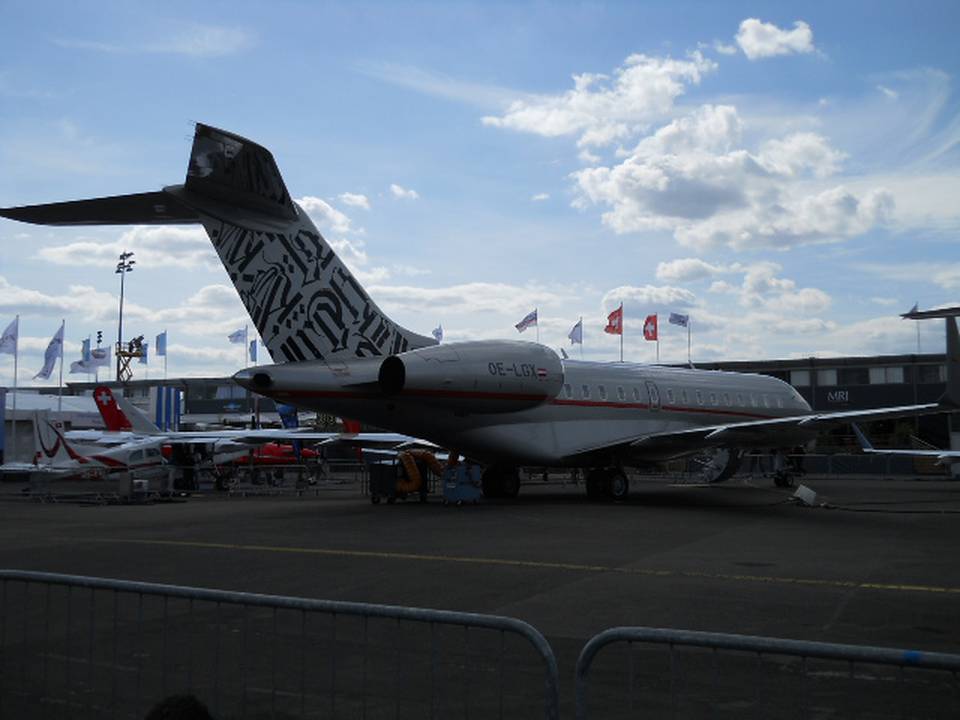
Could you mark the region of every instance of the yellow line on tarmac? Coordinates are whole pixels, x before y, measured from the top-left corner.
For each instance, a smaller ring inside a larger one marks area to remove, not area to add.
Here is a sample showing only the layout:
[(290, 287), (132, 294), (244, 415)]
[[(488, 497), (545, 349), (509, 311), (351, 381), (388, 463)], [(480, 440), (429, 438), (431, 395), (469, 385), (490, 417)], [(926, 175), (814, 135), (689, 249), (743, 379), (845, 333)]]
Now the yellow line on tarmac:
[(336, 557), (486, 565), (595, 573), (609, 573), (640, 576), (700, 579), (798, 586), (960, 595), (960, 588), (954, 587), (911, 584), (884, 583), (808, 578), (798, 578), (744, 574), (716, 573), (676, 570), (664, 570), (571, 563), (462, 556), (323, 548), (309, 548), (193, 541), (97, 538), (95, 542), (168, 546), (192, 548), (313, 555)]

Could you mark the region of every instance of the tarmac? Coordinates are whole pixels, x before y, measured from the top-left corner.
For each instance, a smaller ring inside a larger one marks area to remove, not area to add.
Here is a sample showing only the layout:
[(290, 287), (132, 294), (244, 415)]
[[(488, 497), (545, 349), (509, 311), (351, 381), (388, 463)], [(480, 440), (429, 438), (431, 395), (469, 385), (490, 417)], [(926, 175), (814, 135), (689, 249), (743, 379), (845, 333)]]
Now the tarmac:
[[(483, 502), (475, 506), (443, 506), (438, 500), (372, 505), (353, 484), (299, 497), (228, 497), (210, 493), (178, 502), (91, 506), (14, 501), (0, 501), (0, 567), (55, 572), (251, 592), (497, 614), (525, 620), (545, 635), (559, 658), (564, 717), (572, 717), (572, 681), (575, 658), (589, 638), (609, 627), (641, 625), (960, 653), (960, 566), (955, 557), (960, 537), (960, 483), (943, 480), (842, 479), (804, 479), (817, 494), (814, 508), (790, 500), (794, 491), (736, 479), (718, 486), (671, 486), (655, 482), (634, 483), (630, 501), (620, 504), (588, 502), (577, 485), (525, 484), (518, 499)], [(939, 715), (937, 702), (923, 714)]]

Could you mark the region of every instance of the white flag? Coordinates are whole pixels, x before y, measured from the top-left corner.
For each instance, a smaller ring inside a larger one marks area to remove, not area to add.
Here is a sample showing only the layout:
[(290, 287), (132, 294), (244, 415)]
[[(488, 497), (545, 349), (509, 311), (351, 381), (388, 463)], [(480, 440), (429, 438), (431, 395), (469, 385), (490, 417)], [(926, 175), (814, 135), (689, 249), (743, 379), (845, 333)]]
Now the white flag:
[(246, 340), (247, 332), (246, 328), (241, 328), (228, 335), (228, 339), (230, 343), (239, 344), (241, 343), (246, 344)]
[(568, 334), (571, 344), (582, 344), (582, 319), (577, 322)]
[(11, 354), (16, 354), (17, 350), (19, 315), (7, 326), (0, 338), (0, 353)]
[(443, 336), (443, 331), (442, 324), (438, 324), (438, 327), (433, 330), (432, 333), (433, 337), (439, 342), (437, 343), (442, 342)]
[(71, 363), (69, 373), (72, 374), (78, 373), (95, 374), (97, 370), (89, 361), (79, 360)]
[(34, 379), (40, 378), (45, 380), (49, 378), (57, 361), (62, 355), (64, 327), (63, 321), (60, 327), (51, 340), (48, 345), (45, 352), (45, 360), (43, 368), (34, 376)]

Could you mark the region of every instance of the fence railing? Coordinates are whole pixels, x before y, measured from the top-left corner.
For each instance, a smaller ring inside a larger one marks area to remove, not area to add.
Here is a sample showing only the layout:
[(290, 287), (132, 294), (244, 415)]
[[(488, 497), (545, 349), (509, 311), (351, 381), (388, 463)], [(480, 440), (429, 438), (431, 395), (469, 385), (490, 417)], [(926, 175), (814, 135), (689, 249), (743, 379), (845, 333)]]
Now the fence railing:
[[(960, 717), (960, 655), (730, 634), (641, 627), (611, 628), (592, 638), (581, 651), (575, 670), (576, 718), (584, 720), (592, 715), (590, 704), (598, 706), (596, 717), (832, 717)], [(591, 671), (600, 650), (622, 642), (628, 647), (605, 665), (600, 681), (604, 693), (590, 701)]]
[(155, 703), (173, 694), (191, 694), (209, 706), (215, 717), (281, 716), (368, 717), (558, 717), (558, 677), (555, 656), (546, 639), (530, 625), (514, 618), (459, 612), (255, 594), (37, 572), (0, 570), (0, 717), (108, 717), (143, 718)]

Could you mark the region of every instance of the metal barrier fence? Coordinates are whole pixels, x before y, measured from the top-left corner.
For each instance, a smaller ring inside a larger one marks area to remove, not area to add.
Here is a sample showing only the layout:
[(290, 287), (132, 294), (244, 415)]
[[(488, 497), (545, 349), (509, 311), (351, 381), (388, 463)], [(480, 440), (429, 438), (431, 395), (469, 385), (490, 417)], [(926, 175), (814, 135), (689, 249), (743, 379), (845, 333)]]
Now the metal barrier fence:
[[(595, 711), (597, 717), (712, 717), (805, 718), (809, 717), (878, 718), (897, 717), (960, 718), (960, 655), (738, 635), (641, 627), (611, 628), (592, 638), (582, 650), (575, 669), (576, 718), (585, 720)], [(627, 643), (619, 654), (612, 649), (597, 682), (588, 682), (598, 651), (614, 643)], [(594, 699), (588, 709), (588, 686), (602, 684), (606, 694)]]
[(215, 717), (494, 717), (558, 717), (558, 676), (555, 655), (539, 631), (517, 619), (489, 615), (265, 595), (27, 571), (0, 570), (0, 717), (143, 718), (158, 701), (175, 694), (192, 694), (208, 706)]

